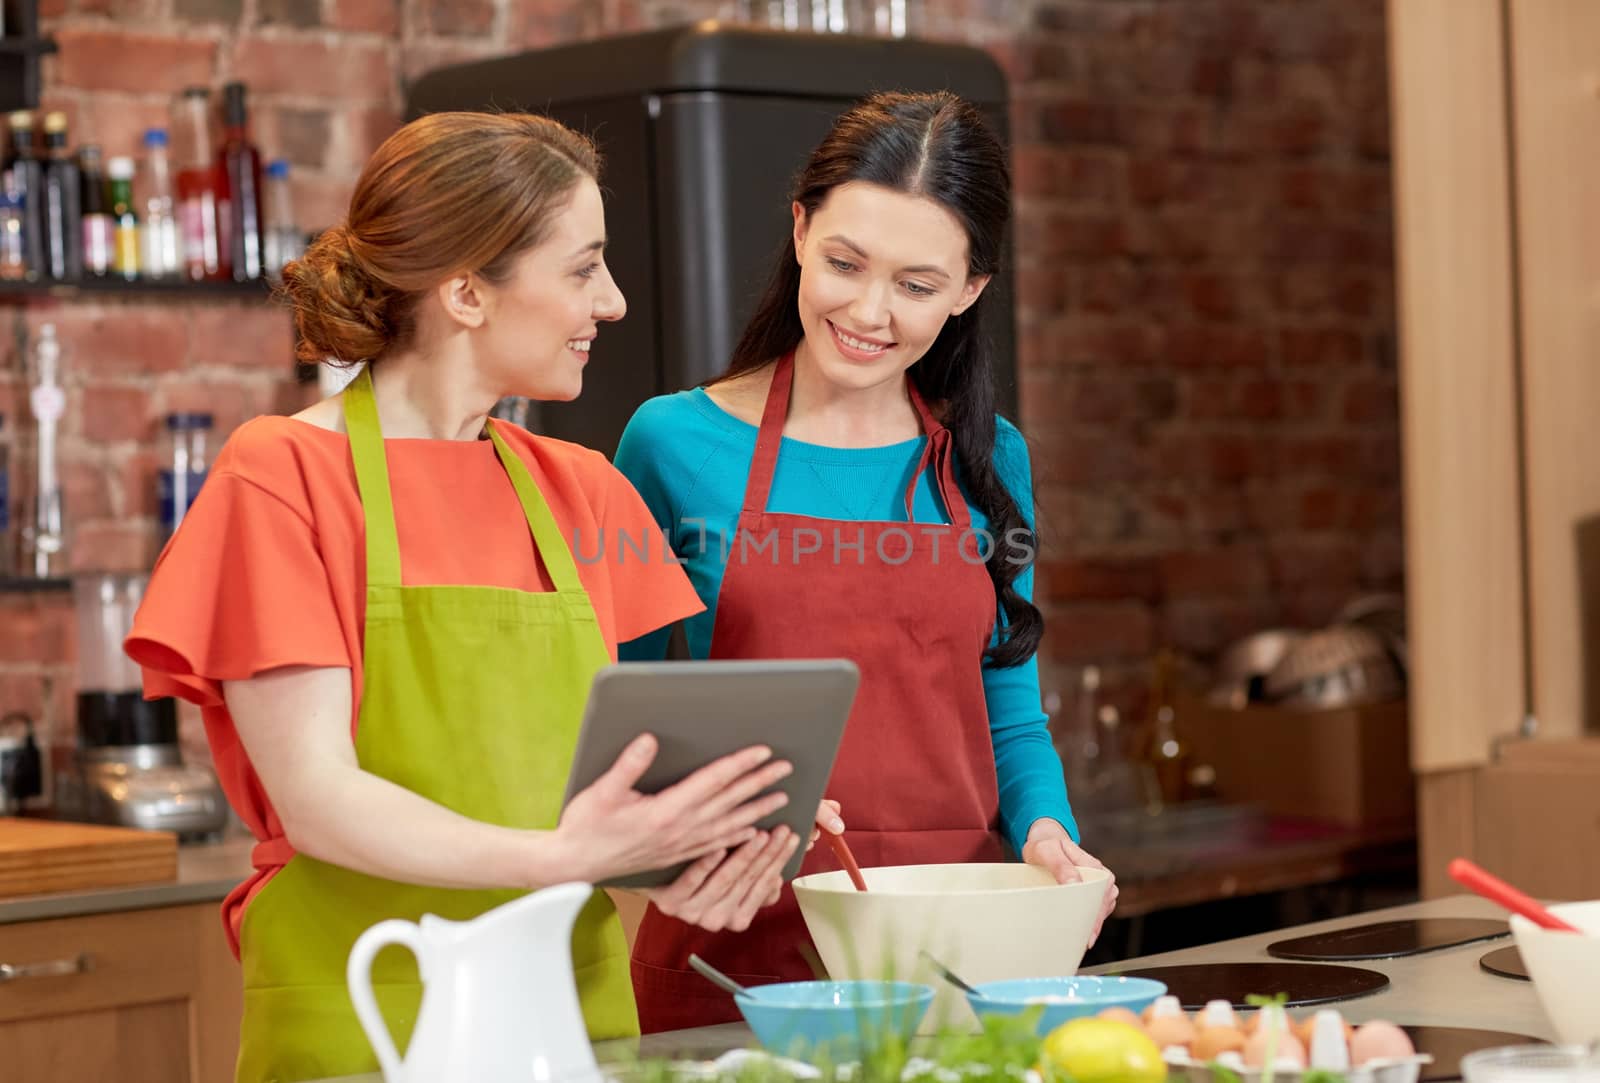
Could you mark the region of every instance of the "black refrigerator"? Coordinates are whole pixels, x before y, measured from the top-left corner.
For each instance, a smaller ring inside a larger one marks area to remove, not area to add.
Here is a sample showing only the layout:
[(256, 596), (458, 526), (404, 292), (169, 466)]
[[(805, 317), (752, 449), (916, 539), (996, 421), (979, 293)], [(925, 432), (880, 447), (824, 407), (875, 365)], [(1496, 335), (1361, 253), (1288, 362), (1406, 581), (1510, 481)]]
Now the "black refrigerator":
[[(998, 65), (979, 48), (925, 41), (784, 32), (707, 22), (560, 46), (435, 70), (418, 79), (407, 92), (406, 118), (447, 110), (540, 111), (594, 137), (602, 152), (609, 246), (607, 260), (629, 306), (625, 320), (603, 327), (578, 401), (533, 405), (530, 428), (612, 454), (632, 411), (650, 396), (690, 387), (722, 371), (792, 226), (787, 196), (793, 177), (836, 116), (852, 102), (876, 90), (951, 90), (978, 106), (1003, 140), (1007, 139), (1006, 83)], [(1003, 272), (991, 286), (989, 335), (997, 345), (999, 409), (1015, 416), (1015, 339), (1008, 243)]]

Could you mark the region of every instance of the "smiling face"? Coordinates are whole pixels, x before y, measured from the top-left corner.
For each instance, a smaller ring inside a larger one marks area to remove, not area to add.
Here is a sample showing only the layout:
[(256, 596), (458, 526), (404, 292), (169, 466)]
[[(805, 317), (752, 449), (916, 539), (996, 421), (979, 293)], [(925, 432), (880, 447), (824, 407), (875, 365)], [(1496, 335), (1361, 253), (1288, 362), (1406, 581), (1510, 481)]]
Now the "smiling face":
[(494, 384), (510, 395), (553, 401), (576, 399), (582, 388), (583, 371), (600, 324), (622, 318), (627, 306), (603, 259), (606, 234), (601, 195), (594, 181), (586, 178), (578, 183), (567, 206), (552, 217), (549, 232), (541, 243), (518, 256), (508, 277), (498, 284), (478, 283), (484, 316), (474, 344)]
[(801, 351), (827, 381), (843, 388), (865, 389), (898, 378), (932, 346), (948, 319), (972, 306), (987, 283), (987, 276), (968, 277), (968, 238), (956, 217), (934, 200), (862, 182), (851, 182), (834, 188), (811, 215), (798, 202), (793, 206), (795, 254), (801, 269), (797, 306), (805, 336)]

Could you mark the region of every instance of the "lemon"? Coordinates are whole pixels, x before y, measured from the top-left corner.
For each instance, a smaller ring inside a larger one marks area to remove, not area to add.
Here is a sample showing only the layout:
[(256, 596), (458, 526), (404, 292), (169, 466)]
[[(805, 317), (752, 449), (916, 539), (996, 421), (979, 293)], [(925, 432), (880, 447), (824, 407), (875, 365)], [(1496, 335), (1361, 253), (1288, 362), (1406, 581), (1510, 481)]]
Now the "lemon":
[(1158, 1046), (1140, 1030), (1124, 1022), (1094, 1018), (1078, 1018), (1057, 1027), (1044, 1040), (1040, 1053), (1042, 1064), (1055, 1074), (1068, 1077), (1075, 1083), (1162, 1083), (1168, 1074)]

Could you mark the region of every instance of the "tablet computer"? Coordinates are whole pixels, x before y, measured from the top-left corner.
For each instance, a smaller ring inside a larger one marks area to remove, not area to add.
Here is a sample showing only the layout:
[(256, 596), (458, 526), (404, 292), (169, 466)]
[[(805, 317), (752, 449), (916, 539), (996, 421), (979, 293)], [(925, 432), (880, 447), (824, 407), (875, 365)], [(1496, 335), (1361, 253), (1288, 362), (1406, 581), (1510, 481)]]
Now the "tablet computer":
[[(657, 793), (723, 756), (754, 745), (770, 746), (775, 758), (790, 761), (794, 771), (776, 786), (790, 797), (787, 805), (757, 823), (767, 831), (783, 824), (803, 838), (808, 838), (828, 782), (860, 677), (855, 663), (841, 659), (814, 660), (653, 662), (613, 664), (596, 673), (586, 707), (562, 807), (607, 771), (631, 741), (647, 731), (657, 738), (657, 758), (635, 788), (644, 793)], [(599, 886), (636, 888), (664, 886), (676, 879), (686, 864), (605, 881)], [(786, 882), (798, 873), (805, 852), (803, 844), (783, 871)]]

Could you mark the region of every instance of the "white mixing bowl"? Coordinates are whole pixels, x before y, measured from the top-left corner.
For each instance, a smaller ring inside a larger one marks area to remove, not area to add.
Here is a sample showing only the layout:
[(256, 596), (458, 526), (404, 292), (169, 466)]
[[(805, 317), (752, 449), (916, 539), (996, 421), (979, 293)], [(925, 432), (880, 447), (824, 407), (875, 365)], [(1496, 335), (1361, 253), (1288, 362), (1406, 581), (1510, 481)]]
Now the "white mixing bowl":
[(1546, 1013), (1562, 1043), (1577, 1044), (1600, 1041), (1600, 900), (1549, 906), (1549, 911), (1583, 931), (1579, 934), (1547, 930), (1516, 914), (1509, 917), (1515, 940)]
[(925, 1033), (944, 1023), (975, 1025), (976, 1020), (961, 994), (937, 975), (919, 953), (925, 951), (971, 984), (1005, 979), (1072, 976), (1078, 969), (1107, 887), (1109, 873), (1085, 867), (1081, 883), (1058, 885), (1046, 871), (1021, 863), (985, 863), (863, 868), (868, 891), (857, 892), (845, 871), (797, 877), (793, 885), (801, 911), (823, 962), (833, 979), (892, 979), (929, 983), (940, 991), (922, 1026)]

